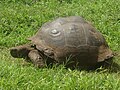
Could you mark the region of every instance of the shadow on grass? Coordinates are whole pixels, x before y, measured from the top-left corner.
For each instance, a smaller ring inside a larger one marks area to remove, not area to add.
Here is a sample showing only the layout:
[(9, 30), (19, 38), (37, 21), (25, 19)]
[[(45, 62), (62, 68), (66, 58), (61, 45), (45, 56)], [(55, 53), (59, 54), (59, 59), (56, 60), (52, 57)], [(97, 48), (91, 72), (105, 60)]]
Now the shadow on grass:
[(87, 68), (81, 69), (76, 69), (80, 71), (82, 70), (85, 70), (89, 72), (102, 72), (106, 73), (104, 72), (113, 73), (119, 73), (120, 75), (120, 65), (118, 63), (114, 62), (113, 58), (106, 60), (102, 62), (97, 63), (95, 66), (91, 67), (86, 69)]
[(100, 63), (100, 64), (97, 68), (92, 70), (92, 71), (103, 72), (115, 73), (119, 73), (120, 75), (120, 65), (115, 62), (113, 62), (109, 64), (107, 63), (102, 63), (104, 62)]
[[(74, 67), (76, 68), (70, 67), (66, 67), (63, 63), (62, 65), (60, 64), (49, 64), (51, 63), (45, 65), (47, 66), (42, 68), (45, 68), (50, 69), (54, 69), (58, 68), (62, 66), (64, 69), (68, 69), (80, 71), (94, 72), (109, 73), (119, 73), (120, 75), (120, 65), (115, 62), (112, 61), (114, 60), (106, 60), (106, 61), (98, 63), (98, 64), (94, 66), (87, 68), (89, 67), (85, 68), (87, 67)], [(31, 62), (28, 62), (24, 61), (24, 63), (22, 63), (23, 68), (25, 66), (26, 67), (27, 65), (27, 67), (31, 66), (36, 68), (37, 69), (41, 69), (39, 67), (35, 67)]]
[(114, 60), (115, 59), (112, 58), (108, 59), (102, 62), (100, 62), (93, 66), (81, 66), (79, 65), (71, 67), (69, 67), (75, 64), (67, 65), (68, 64), (65, 65), (63, 64), (66, 69), (76, 70), (81, 71), (94, 72), (101, 72), (114, 73), (119, 73), (120, 75), (120, 65), (118, 63), (114, 62)]

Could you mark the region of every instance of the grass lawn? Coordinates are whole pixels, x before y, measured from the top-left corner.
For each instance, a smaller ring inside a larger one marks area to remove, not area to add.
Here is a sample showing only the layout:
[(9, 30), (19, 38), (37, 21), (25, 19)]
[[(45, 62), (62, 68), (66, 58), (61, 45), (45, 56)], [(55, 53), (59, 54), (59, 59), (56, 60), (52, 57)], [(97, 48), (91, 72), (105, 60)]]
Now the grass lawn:
[(33, 65), (25, 62), (23, 59), (16, 59), (10, 56), (9, 52), (9, 48), (15, 46), (27, 43), (28, 41), (25, 39), (35, 34), (42, 24), (46, 22), (54, 19), (58, 17), (67, 16), (81, 16), (92, 23), (105, 37), (112, 51), (116, 53), (116, 55), (113, 60), (120, 65), (120, 0), (1, 0), (0, 3), (0, 62), (0, 90), (120, 90), (120, 71), (114, 72), (108, 72), (108, 70), (101, 70), (100, 72), (92, 71), (88, 72), (83, 70), (83, 71), (74, 70), (66, 69), (62, 66), (57, 67), (40, 69), (33, 67)]

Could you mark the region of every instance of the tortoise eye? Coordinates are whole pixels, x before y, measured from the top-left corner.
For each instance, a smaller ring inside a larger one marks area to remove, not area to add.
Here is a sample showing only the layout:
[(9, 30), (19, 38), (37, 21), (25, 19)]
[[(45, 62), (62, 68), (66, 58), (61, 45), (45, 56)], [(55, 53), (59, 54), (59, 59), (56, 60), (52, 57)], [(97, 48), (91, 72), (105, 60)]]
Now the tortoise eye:
[(58, 36), (62, 33), (61, 32), (55, 29), (51, 30), (51, 35), (54, 36)]

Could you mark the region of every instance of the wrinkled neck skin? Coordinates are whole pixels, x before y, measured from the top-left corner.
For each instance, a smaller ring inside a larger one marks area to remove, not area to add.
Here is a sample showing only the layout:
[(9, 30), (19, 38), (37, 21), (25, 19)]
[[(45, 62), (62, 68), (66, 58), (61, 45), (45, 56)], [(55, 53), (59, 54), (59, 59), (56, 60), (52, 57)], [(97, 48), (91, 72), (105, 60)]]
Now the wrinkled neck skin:
[(15, 58), (24, 58), (26, 61), (31, 62), (31, 58), (29, 57), (29, 53), (35, 50), (37, 50), (38, 51), (40, 56), (42, 57), (44, 62), (46, 62), (47, 65), (52, 64), (57, 62), (52, 58), (49, 57), (44, 54), (44, 51), (39, 51), (41, 50), (36, 49), (36, 45), (29, 43), (30, 44), (19, 45), (21, 46), (12, 47), (10, 50), (10, 54)]

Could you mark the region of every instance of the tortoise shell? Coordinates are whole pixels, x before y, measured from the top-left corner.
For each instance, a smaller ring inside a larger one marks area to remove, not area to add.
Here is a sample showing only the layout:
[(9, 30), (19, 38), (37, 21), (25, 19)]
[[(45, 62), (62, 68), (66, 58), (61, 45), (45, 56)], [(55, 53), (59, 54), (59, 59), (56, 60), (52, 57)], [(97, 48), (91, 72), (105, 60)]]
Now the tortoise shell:
[(45, 23), (33, 37), (29, 38), (33, 44), (35, 44), (37, 49), (39, 50), (49, 57), (53, 58), (54, 59), (60, 63), (61, 62), (66, 62), (66, 58), (67, 59), (73, 58), (71, 59), (75, 62), (79, 62), (82, 65), (92, 65), (98, 62), (101, 62), (112, 57), (112, 52), (109, 48), (109, 47), (102, 34), (95, 29), (89, 22), (85, 21), (82, 17), (76, 16), (72, 16), (68, 17), (62, 17), (49, 22)]

